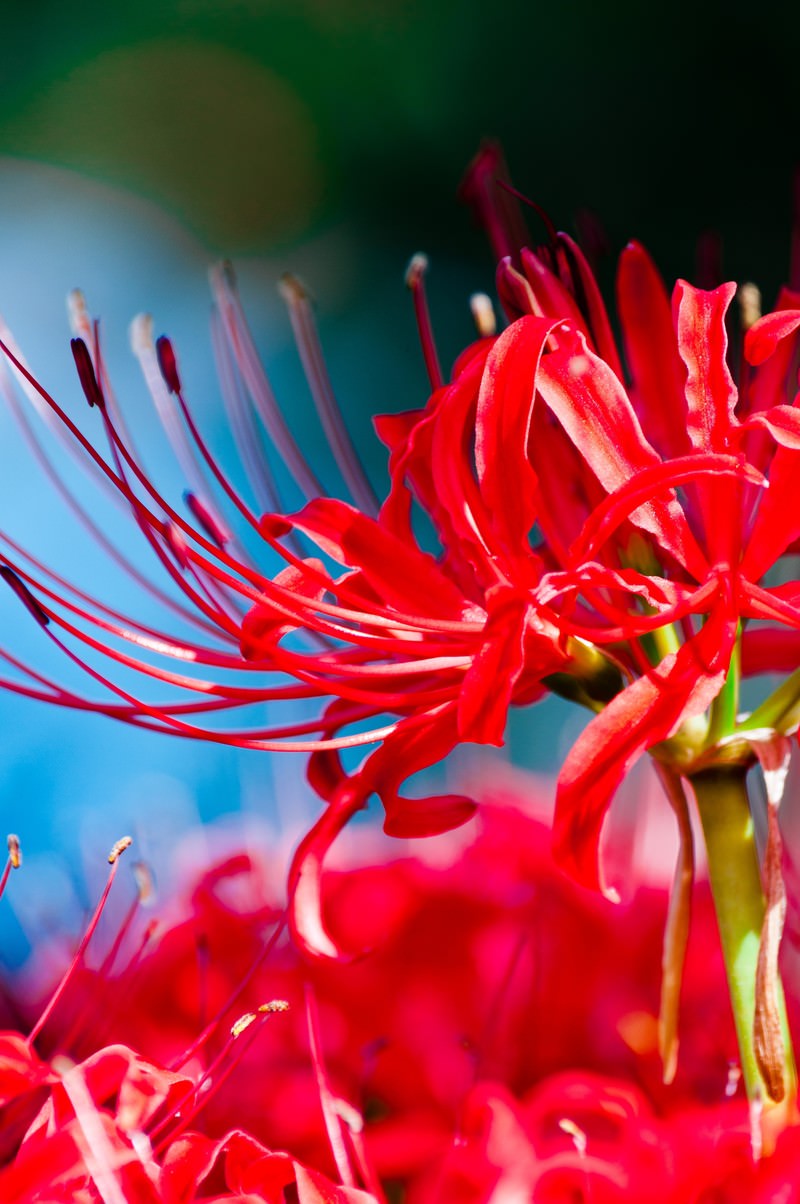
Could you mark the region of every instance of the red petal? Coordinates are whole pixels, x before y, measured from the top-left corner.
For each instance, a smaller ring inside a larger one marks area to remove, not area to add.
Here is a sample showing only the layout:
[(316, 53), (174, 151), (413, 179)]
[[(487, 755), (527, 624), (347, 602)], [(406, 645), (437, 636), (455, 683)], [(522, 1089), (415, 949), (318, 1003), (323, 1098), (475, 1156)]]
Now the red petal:
[(576, 564), (582, 560), (594, 557), (602, 544), (636, 508), (660, 494), (700, 477), (711, 475), (730, 475), (759, 486), (766, 486), (766, 479), (748, 464), (733, 456), (713, 453), (701, 454), (696, 453), (657, 464), (640, 471), (627, 482), (605, 498), (588, 517), (580, 534), (570, 550), (570, 560)]
[(725, 327), (725, 314), (736, 291), (736, 283), (727, 283), (708, 293), (697, 288), (679, 279), (672, 294), (679, 353), (688, 371), (685, 393), (688, 406), (687, 429), (692, 445), (702, 451), (725, 451), (734, 420), (737, 392), (727, 365), (727, 335)]
[(481, 496), (490, 517), (493, 552), (496, 542), (509, 561), (531, 559), (529, 536), (536, 519), (536, 474), (529, 459), (528, 446), (535, 391), (534, 383), (545, 340), (557, 324), (551, 319), (527, 318), (514, 323), (500, 336), (487, 360), (480, 387), (475, 424), (475, 461)]
[(431, 557), (388, 532), (375, 520), (362, 514), (348, 503), (328, 498), (320, 498), (312, 501), (291, 519), (293, 525), (313, 538), (320, 548), (342, 564), (359, 568), (375, 592), (390, 605), (405, 613), (411, 612), (436, 617), (459, 617), (463, 607), (462, 595), (439, 569)]
[(313, 957), (343, 958), (347, 956), (335, 943), (326, 929), (322, 914), (321, 886), (324, 859), (333, 842), (353, 816), (364, 807), (373, 792), (378, 794), (386, 810), (384, 829), (391, 836), (412, 837), (436, 835), (460, 826), (469, 820), (477, 809), (475, 803), (463, 795), (442, 795), (416, 799), (399, 796), (399, 785), (418, 771), (442, 760), (458, 742), (455, 704), (449, 704), (405, 719), (385, 742), (369, 756), (355, 773), (346, 777), (340, 765), (327, 759), (317, 764), (325, 789), (333, 791), (326, 810), (300, 843), (293, 858), (289, 873), (290, 923), (294, 937), (300, 948)]
[[(633, 408), (618, 379), (605, 363), (589, 351), (581, 337), (577, 334), (571, 341), (561, 340), (559, 349), (542, 357), (537, 376), (537, 386), (542, 396), (605, 489), (610, 492), (620, 487), (639, 471), (662, 463), (645, 437)], [(696, 576), (701, 577), (705, 570), (705, 560), (692, 535), (677, 499), (673, 496), (667, 501), (654, 501), (640, 507), (630, 515), (631, 520), (650, 533)]]
[(742, 674), (749, 676), (765, 673), (792, 673), (800, 663), (800, 631), (770, 628), (744, 630), (742, 641)]
[(575, 328), (588, 335), (588, 331), (582, 314), (574, 299), (558, 278), (533, 251), (526, 248), (521, 251), (522, 266), (535, 298), (535, 307), (530, 311), (534, 315), (553, 320), (569, 320)]
[(663, 455), (676, 456), (688, 450), (686, 427), (685, 371), (678, 354), (668, 295), (658, 272), (648, 254), (640, 244), (633, 242), (626, 247), (620, 256), (617, 279), (617, 305), (622, 326), (626, 357), (632, 380), (632, 394), (637, 411), (649, 438)]
[(792, 334), (800, 327), (800, 310), (783, 310), (766, 315), (755, 322), (745, 334), (744, 352), (746, 360), (753, 366), (760, 365), (772, 355), (780, 341)]
[(770, 409), (754, 413), (739, 429), (744, 430), (761, 427), (767, 430), (778, 445), (795, 450), (800, 450), (800, 409), (787, 405), (776, 405)]
[[(499, 587), (487, 595), (488, 618), (484, 629), (482, 646), (465, 677), (458, 702), (458, 730), (461, 739), (502, 746), (513, 688), (525, 664), (525, 636), (527, 619), (532, 607), (530, 595), (509, 587)], [(551, 671), (561, 658), (554, 643), (552, 663), (546, 671)]]
[(366, 793), (358, 783), (348, 780), (330, 802), (320, 818), (300, 842), (291, 863), (288, 880), (290, 926), (295, 942), (300, 949), (313, 957), (341, 959), (347, 956), (333, 941), (326, 929), (322, 913), (321, 883), (324, 858), (333, 842), (349, 821), (364, 805)]
[[(254, 605), (243, 618), (241, 632), (241, 654), (247, 660), (259, 660), (268, 656), (273, 645), (285, 634), (297, 628), (298, 624), (287, 620), (287, 615), (275, 604), (266, 601)], [(305, 599), (321, 600), (327, 589), (319, 580), (320, 575), (325, 575), (324, 567), (319, 559), (310, 558), (304, 562), (314, 571), (305, 574), (299, 567), (289, 566), (275, 577), (275, 584), (300, 595)]]
[(606, 812), (623, 777), (642, 753), (673, 734), (683, 721), (704, 712), (718, 693), (724, 681), (736, 630), (736, 618), (720, 606), (707, 622), (700, 633), (617, 696), (585, 729), (568, 755), (559, 777), (553, 833), (554, 855), (565, 870), (590, 889), (604, 889), (599, 856), (600, 835)]
[(570, 236), (563, 232), (558, 233), (558, 243), (566, 250), (574, 285), (581, 295), (582, 307), (588, 320), (589, 334), (600, 357), (605, 360), (619, 379), (623, 379), (622, 367), (603, 298), (594, 275), (581, 249)]
[[(756, 583), (775, 563), (800, 534), (800, 474), (795, 446), (779, 446), (773, 455), (769, 469), (769, 489), (760, 499), (758, 509), (741, 564), (741, 575)], [(749, 421), (753, 422), (758, 417), (763, 418), (777, 410), (784, 411), (790, 408), (781, 406), (754, 416)], [(800, 414), (793, 406), (789, 412)]]

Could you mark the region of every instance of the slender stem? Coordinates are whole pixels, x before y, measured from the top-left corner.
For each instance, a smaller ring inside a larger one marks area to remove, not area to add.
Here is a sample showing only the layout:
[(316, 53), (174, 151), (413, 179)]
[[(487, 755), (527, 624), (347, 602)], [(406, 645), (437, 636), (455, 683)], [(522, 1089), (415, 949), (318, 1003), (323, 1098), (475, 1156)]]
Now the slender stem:
[[(706, 845), (710, 879), (739, 1046), (742, 1072), (748, 1097), (752, 1101), (760, 1099), (766, 1102), (770, 1097), (760, 1071), (755, 1051), (754, 1024), (756, 1001), (756, 972), (765, 906), (746, 783), (746, 769), (732, 766), (708, 769), (693, 776), (691, 782), (696, 797)], [(786, 1082), (791, 1081), (793, 1060), (791, 1046), (786, 1047)]]
[(739, 704), (739, 689), (741, 673), (741, 649), (742, 627), (741, 622), (738, 627), (736, 640), (732, 652), (730, 665), (724, 685), (711, 706), (709, 730), (707, 740), (709, 745), (714, 744), (732, 734), (736, 726)]

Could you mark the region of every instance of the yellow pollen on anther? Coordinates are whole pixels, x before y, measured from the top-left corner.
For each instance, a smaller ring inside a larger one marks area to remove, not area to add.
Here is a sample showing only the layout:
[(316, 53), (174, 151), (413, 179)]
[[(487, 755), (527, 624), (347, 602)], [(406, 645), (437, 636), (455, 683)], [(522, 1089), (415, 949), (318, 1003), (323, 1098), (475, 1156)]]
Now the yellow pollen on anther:
[(230, 1031), (231, 1035), (234, 1039), (238, 1038), (246, 1029), (250, 1027), (257, 1018), (257, 1013), (250, 1012), (240, 1017), (232, 1026)]
[(108, 863), (113, 865), (119, 858), (122, 853), (131, 846), (133, 842), (131, 836), (124, 836), (113, 845), (108, 855)]
[(9, 858), (12, 868), (16, 869), (20, 867), (22, 863), (22, 856), (19, 838), (16, 834), (10, 833), (7, 838), (7, 842)]
[(280, 999), (275, 999), (259, 1006), (258, 1013), (282, 1013), (289, 1010), (289, 1005), (288, 1001)]

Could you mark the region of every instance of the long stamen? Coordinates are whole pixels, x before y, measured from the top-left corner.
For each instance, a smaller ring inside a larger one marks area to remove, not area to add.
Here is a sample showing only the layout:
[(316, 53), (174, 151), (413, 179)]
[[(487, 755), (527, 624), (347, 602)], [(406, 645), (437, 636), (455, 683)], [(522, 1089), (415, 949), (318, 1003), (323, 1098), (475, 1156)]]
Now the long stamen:
[(228, 262), (213, 269), (210, 276), (212, 288), (228, 341), (255, 408), (275, 447), (301, 491), (307, 499), (324, 493), (323, 488), (301, 452), (286, 423), (259, 358), (239, 300), (233, 269)]
[[(274, 1015), (288, 1011), (290, 1005), (284, 1000), (272, 1000), (239, 1018), (231, 1028), (228, 1040), (209, 1066), (178, 1103), (172, 1113), (168, 1115), (151, 1130), (149, 1136), (157, 1155), (192, 1123), (197, 1114), (221, 1088), (233, 1072), (266, 1022)], [(170, 1130), (170, 1125), (180, 1115), (180, 1121)]]
[[(132, 350), (138, 361), (160, 421), (191, 491), (195, 495), (207, 499), (208, 491), (206, 480), (201, 470), (192, 446), (170, 400), (171, 391), (165, 378), (160, 354), (153, 339), (151, 316), (139, 315), (130, 325), (130, 341)], [(213, 512), (215, 525), (222, 525), (221, 517)], [(173, 354), (173, 366), (176, 377), (177, 371)], [(209, 501), (205, 500), (206, 509), (211, 508)]]
[[(106, 555), (148, 594), (185, 621), (201, 630), (217, 633), (217, 627), (208, 622), (194, 609), (183, 606), (137, 569), (78, 502), (49, 459), (36, 435), (11, 383), (4, 359), (0, 358), (0, 391), (30, 450), (48, 481), (57, 493), (62, 504), (67, 507)], [(90, 597), (36, 561), (5, 534), (3, 538), (19, 553), (35, 563), (52, 578), (88, 601)]]
[(330, 380), (307, 291), (297, 278), (287, 274), (281, 279), (280, 292), (287, 304), (296, 342), (312, 397), (322, 426), (335, 460), (356, 505), (365, 513), (374, 516), (378, 509), (377, 499), (349, 436)]
[(484, 293), (474, 293), (470, 298), (470, 309), (479, 335), (484, 338), (494, 337), (497, 327), (497, 321), (493, 304), (490, 297)]
[(502, 152), (497, 142), (486, 141), (482, 146), (478, 154), (469, 167), (460, 189), (460, 196), (473, 210), (479, 222), (486, 230), (497, 262), (509, 256), (516, 259), (521, 248), (529, 244), (529, 236), (518, 205), (513, 198), (513, 193), (500, 186), (508, 182), (508, 172)]
[(121, 854), (132, 844), (132, 837), (126, 836), (115, 843), (108, 856), (110, 868), (106, 884), (94, 913), (74, 955), (71, 963), (45, 1008), (27, 1037), (27, 1046), (32, 1046), (60, 1001), (82, 960), (86, 949), (97, 927), (116, 875)]
[(306, 1010), (311, 1055), (328, 1139), (341, 1183), (348, 1187), (357, 1187), (357, 1181), (344, 1137), (342, 1122), (342, 1102), (332, 1091), (322, 1055), (322, 1049), (318, 1010), (311, 986), (307, 981), (305, 990)]
[(174, 1071), (184, 1066), (212, 1036), (222, 1021), (264, 964), (271, 953), (287, 924), (287, 914), (284, 912), (269, 939), (265, 944), (243, 978), (223, 1004), (192, 1043), (171, 1066)]
[(261, 430), (247, 401), (243, 382), (222, 327), (222, 323), (218, 311), (215, 307), (212, 312), (211, 329), (213, 351), (223, 399), (241, 461), (245, 468), (246, 474), (262, 511), (281, 512), (284, 508), (280, 499), (280, 494), (267, 460), (267, 453)]
[(431, 387), (434, 391), (442, 387), (444, 381), (430, 317), (425, 286), (425, 276), (428, 269), (428, 258), (423, 254), (414, 254), (406, 271), (405, 282), (411, 293), (423, 355)]
[(7, 838), (8, 854), (7, 860), (0, 881), (0, 898), (4, 892), (11, 870), (19, 868), (22, 863), (22, 857), (19, 839), (15, 834), (9, 834)]

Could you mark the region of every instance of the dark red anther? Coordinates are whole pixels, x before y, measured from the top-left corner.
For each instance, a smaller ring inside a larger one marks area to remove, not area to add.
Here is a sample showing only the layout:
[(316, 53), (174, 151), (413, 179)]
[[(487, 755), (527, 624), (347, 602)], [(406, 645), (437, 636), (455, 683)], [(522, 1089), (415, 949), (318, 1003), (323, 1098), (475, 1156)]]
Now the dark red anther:
[(175, 524), (170, 521), (165, 524), (165, 534), (166, 540), (174, 556), (181, 568), (185, 569), (189, 567), (190, 562), (188, 554), (188, 545), (182, 534)]
[(177, 395), (181, 392), (181, 386), (175, 354), (170, 339), (166, 336), (160, 336), (156, 341), (156, 349), (159, 366), (164, 380), (170, 392)]
[(7, 565), (0, 565), (0, 574), (20, 599), (34, 619), (43, 627), (48, 626), (50, 621), (49, 617), (42, 607), (18, 575)]
[(184, 499), (192, 514), (195, 519), (214, 543), (223, 548), (229, 541), (229, 534), (210, 510), (193, 492), (186, 490), (184, 494)]
[(71, 348), (81, 385), (88, 404), (103, 409), (105, 404), (103, 394), (96, 377), (93, 363), (88, 348), (82, 338), (72, 338), (71, 343)]

